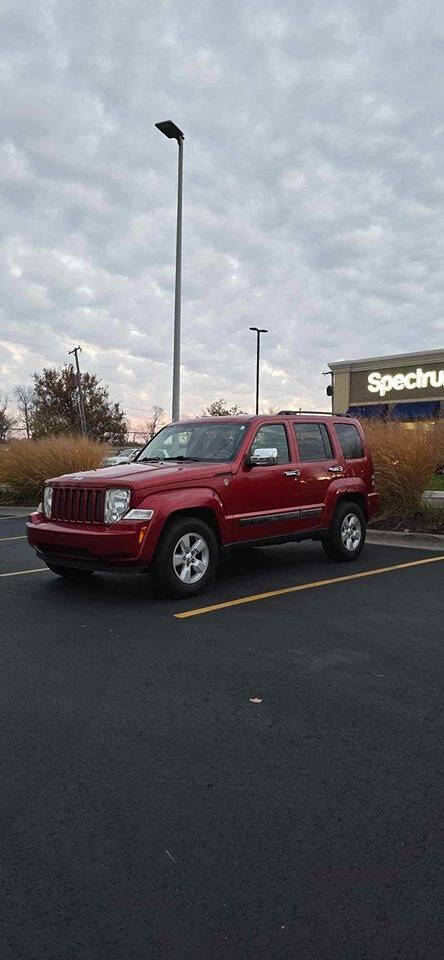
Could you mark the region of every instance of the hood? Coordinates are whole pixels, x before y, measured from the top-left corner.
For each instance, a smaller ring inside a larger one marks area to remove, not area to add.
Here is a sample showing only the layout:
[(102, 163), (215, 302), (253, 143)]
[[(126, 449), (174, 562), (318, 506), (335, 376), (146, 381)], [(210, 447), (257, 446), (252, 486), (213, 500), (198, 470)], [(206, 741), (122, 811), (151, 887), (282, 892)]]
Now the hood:
[(124, 464), (87, 471), (82, 471), (53, 478), (47, 482), (78, 486), (97, 487), (113, 486), (125, 482), (133, 488), (144, 488), (152, 480), (156, 485), (184, 479), (191, 480), (214, 476), (223, 472), (230, 473), (232, 465), (226, 462), (216, 463), (174, 462), (170, 463), (139, 463)]

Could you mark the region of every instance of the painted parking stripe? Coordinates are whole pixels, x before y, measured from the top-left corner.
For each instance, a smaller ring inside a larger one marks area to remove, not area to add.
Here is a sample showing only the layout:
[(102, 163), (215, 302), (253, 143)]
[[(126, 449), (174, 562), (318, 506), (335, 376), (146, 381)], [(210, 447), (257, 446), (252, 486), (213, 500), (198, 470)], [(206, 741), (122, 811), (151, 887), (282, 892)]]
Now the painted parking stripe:
[(224, 602), (179, 613), (174, 615), (178, 619), (184, 619), (236, 606), (307, 590), (383, 574), (398, 570), (402, 570), (423, 565), (444, 561), (444, 555), (428, 558), (366, 571), (354, 574), (301, 584), (253, 595), (247, 596)]
[(22, 515), (1, 516), (0, 517), (0, 522), (3, 520), (16, 519), (27, 518), (29, 515), (29, 513)]
[(20, 535), (22, 536), (6, 537), (0, 537), (0, 542), (15, 540), (26, 539), (26, 535)]
[(39, 568), (35, 568), (26, 570), (4, 573), (0, 573), (0, 578), (18, 576), (40, 572), (49, 572), (49, 567), (41, 567)]

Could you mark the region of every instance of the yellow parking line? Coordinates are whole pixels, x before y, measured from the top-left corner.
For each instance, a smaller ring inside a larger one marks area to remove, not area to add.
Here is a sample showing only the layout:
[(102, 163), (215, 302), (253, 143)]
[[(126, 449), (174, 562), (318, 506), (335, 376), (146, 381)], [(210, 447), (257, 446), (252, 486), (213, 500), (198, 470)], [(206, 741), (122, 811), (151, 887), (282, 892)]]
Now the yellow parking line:
[(6, 537), (2, 537), (0, 538), (0, 542), (1, 542), (9, 540), (13, 540), (26, 539), (26, 535), (21, 535), (23, 536)]
[(42, 568), (37, 568), (20, 571), (4, 573), (0, 573), (0, 578), (17, 576), (39, 572), (48, 572), (49, 568), (47, 567), (40, 567)]
[(397, 570), (401, 570), (444, 560), (444, 555), (428, 558), (366, 571), (354, 574), (306, 583), (239, 598), (234, 600), (224, 602), (179, 613), (174, 615), (177, 619), (183, 619), (257, 601), (325, 586), (378, 575)]

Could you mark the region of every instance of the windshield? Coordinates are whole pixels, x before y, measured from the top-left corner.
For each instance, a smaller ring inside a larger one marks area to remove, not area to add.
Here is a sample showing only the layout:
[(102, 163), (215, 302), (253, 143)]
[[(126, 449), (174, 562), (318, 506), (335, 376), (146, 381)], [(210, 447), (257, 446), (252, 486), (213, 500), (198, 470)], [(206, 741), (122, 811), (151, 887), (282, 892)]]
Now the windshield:
[(190, 422), (186, 424), (171, 424), (160, 431), (157, 435), (140, 453), (135, 462), (144, 462), (166, 460), (186, 460), (204, 462), (227, 462), (232, 460), (236, 455), (240, 447), (247, 425), (246, 423), (229, 423), (225, 422), (197, 423)]

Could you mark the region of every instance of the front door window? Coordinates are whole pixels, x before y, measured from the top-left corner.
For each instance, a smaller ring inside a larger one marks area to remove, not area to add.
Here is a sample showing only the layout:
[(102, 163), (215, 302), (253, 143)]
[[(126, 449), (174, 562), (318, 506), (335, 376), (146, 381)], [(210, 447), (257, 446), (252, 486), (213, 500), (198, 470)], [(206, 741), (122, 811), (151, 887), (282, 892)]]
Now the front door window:
[(290, 459), (287, 437), (285, 428), (283, 424), (265, 424), (259, 428), (253, 441), (250, 454), (254, 454), (257, 449), (276, 448), (278, 456), (277, 463), (279, 464), (288, 463)]

